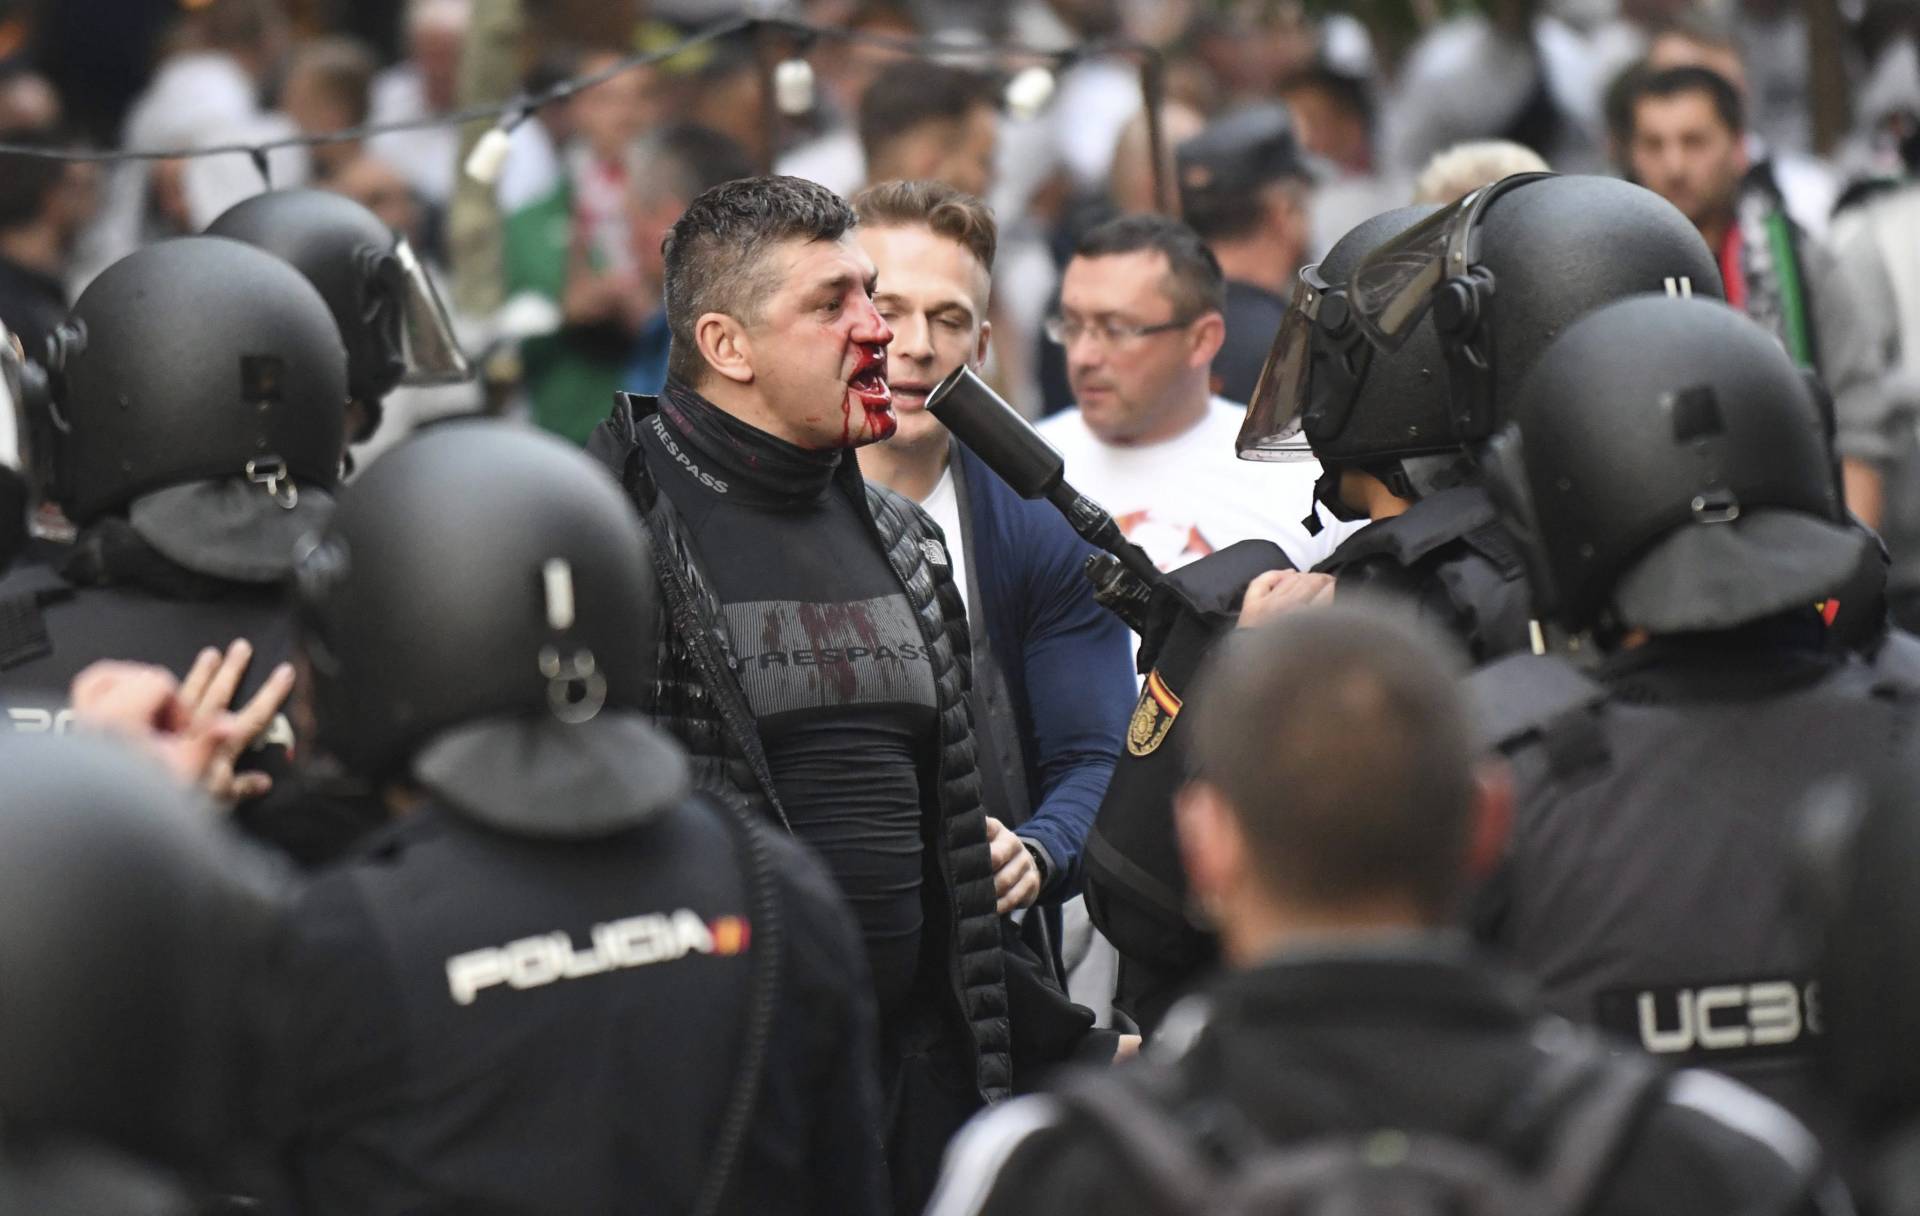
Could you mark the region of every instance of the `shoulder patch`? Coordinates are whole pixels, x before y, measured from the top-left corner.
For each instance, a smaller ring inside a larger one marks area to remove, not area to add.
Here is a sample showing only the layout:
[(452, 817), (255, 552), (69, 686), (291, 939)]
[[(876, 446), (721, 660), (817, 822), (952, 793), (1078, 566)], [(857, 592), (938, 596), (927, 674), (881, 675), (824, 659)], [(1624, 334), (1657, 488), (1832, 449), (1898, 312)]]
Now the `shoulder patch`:
[(1157, 750), (1169, 734), (1182, 707), (1182, 700), (1163, 682), (1157, 669), (1149, 673), (1129, 724), (1127, 735), (1128, 752), (1137, 757), (1145, 757)]

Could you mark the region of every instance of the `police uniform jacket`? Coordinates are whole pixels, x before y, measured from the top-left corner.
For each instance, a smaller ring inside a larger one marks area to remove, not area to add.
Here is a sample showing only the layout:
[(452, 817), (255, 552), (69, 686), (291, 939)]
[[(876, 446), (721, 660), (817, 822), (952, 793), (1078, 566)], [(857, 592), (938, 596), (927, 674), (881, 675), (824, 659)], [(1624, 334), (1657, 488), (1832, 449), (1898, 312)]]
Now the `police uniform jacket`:
[[(1415, 937), (1392, 944), (1285, 955), (1256, 969), (1230, 975), (1171, 1011), (1148, 1055), (1166, 1075), (1155, 1100), (1206, 1149), (1228, 1161), (1326, 1136), (1363, 1136), (1383, 1129), (1433, 1133), (1483, 1145), (1571, 1030), (1542, 1017), (1520, 984), (1474, 960), (1456, 941)], [(1695, 1071), (1665, 1081), (1628, 1131), (1621, 1158), (1587, 1210), (1597, 1216), (1660, 1212), (1819, 1211), (1817, 1148), (1809, 1135), (1769, 1101), (1721, 1078)], [(978, 1120), (953, 1147), (944, 1184), (927, 1216), (1075, 1216), (1132, 1211), (1141, 1184), (1127, 1162), (1077, 1111), (1043, 1094), (1021, 1099)], [(1507, 1156), (1522, 1171), (1542, 1148), (1522, 1134)]]
[[(155, 664), (183, 678), (202, 649), (246, 639), (254, 655), (234, 698), (237, 705), (252, 697), (280, 663), (294, 657), (294, 606), (286, 583), (249, 584), (205, 576), (179, 567), (144, 547), (124, 528), (110, 526), (99, 557), (81, 565), (69, 554), (68, 568), (80, 567), (73, 578), (42, 564), (20, 564), (0, 578), (0, 710), (6, 727), (19, 732), (62, 732), (70, 727), (69, 689), (75, 675), (97, 660), (114, 659)], [(332, 860), (378, 820), (379, 811), (357, 784), (301, 768), (310, 751), (285, 712), (277, 714), (240, 764), (273, 775), (276, 788), (235, 808), (238, 826), (306, 866)]]
[(1656, 640), (1611, 659), (1590, 677), (1554, 657), (1516, 656), (1475, 674), (1474, 691), (1495, 748), (1513, 761), (1516, 795), (1514, 829), (1505, 865), (1476, 900), (1475, 930), (1539, 983), (1549, 1009), (1601, 1026), (1670, 1061), (1719, 1068), (1778, 1100), (1835, 1145), (1836, 1121), (1822, 1101), (1812, 1059), (1824, 1026), (1811, 937), (1796, 906), (1800, 818), (1818, 785), (1838, 774), (1864, 771), (1913, 742), (1917, 684), (1848, 655), (1823, 652), (1816, 618), (1770, 622), (1732, 634)]
[[(250, 697), (278, 663), (291, 655), (293, 625), (290, 599), (281, 585), (255, 586), (202, 578), (180, 570), (171, 587), (161, 578), (134, 578), (103, 584), (75, 584), (43, 565), (23, 564), (0, 579), (0, 703), (4, 703), (10, 728), (20, 732), (64, 731), (69, 723), (68, 693), (73, 677), (93, 662), (109, 657), (155, 664), (183, 676), (203, 647), (224, 647), (239, 637), (253, 644), (255, 656), (237, 696)], [(284, 752), (292, 747), (290, 728), (283, 738), (270, 729), (269, 737)]]
[(1500, 525), (1487, 491), (1474, 485), (1447, 489), (1414, 502), (1403, 515), (1371, 523), (1349, 537), (1314, 570), (1335, 576), (1341, 589), (1373, 588), (1410, 599), (1421, 615), (1460, 640), (1477, 663), (1529, 648), (1529, 590), (1520, 553)]
[[(431, 802), (367, 839), (356, 856), (311, 882), (286, 923), (284, 991), (289, 995), (283, 1155), (296, 1212), (346, 1215), (679, 1213), (691, 1210), (735, 1079), (756, 956), (749, 945), (771, 927), (754, 923), (740, 831), (698, 800), (669, 808), (615, 836), (588, 840), (535, 840), (498, 833)], [(729, 1213), (878, 1213), (885, 1174), (878, 1127), (871, 986), (857, 933), (827, 874), (797, 844), (769, 838), (779, 890), (780, 983), (766, 1065)]]

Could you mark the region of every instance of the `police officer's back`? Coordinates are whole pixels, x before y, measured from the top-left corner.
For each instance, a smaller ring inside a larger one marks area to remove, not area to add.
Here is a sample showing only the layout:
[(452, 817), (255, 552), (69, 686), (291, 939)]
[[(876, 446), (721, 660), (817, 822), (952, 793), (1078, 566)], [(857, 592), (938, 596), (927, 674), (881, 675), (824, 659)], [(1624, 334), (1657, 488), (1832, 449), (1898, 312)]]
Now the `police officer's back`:
[(273, 909), (273, 888), (216, 836), (213, 812), (150, 761), (100, 738), (0, 737), (0, 770), (5, 772), (4, 814), (0, 816), (0, 998), (0, 1211), (10, 1216), (187, 1213), (192, 1190), (230, 1161), (228, 1149), (259, 1111), (246, 1097), (266, 1021), (253, 979)]
[[(1434, 639), (1400, 618), (1335, 604), (1236, 635), (1218, 657), (1193, 703), (1195, 782), (1181, 802), (1181, 839), (1195, 894), (1217, 920), (1230, 972), (1203, 995), (1172, 1011), (1139, 1067), (1071, 1082), (986, 1115), (957, 1141), (933, 1215), (1115, 1212), (1476, 1211), (1509, 1175), (1535, 1183), (1535, 1201), (1515, 1210), (1601, 1213), (1808, 1210), (1807, 1192), (1818, 1176), (1811, 1138), (1777, 1107), (1733, 1083), (1700, 1074), (1669, 1075), (1539, 1013), (1515, 979), (1483, 964), (1444, 925), (1471, 872), (1497, 850), (1504, 809), (1497, 787), (1477, 779), (1463, 693)], [(1444, 1158), (1462, 1185), (1387, 1190)], [(1260, 1178), (1288, 1203), (1236, 1206), (1228, 1188)]]
[(1665, 1058), (1723, 1069), (1782, 1101), (1825, 1135), (1833, 1130), (1808, 1060), (1823, 1024), (1809, 943), (1790, 929), (1792, 811), (1813, 785), (1912, 746), (1914, 687), (1828, 646), (1814, 603), (1855, 568), (1869, 539), (1847, 522), (1811, 392), (1777, 343), (1742, 316), (1716, 303), (1650, 297), (1613, 305), (1573, 325), (1522, 386), (1514, 427), (1491, 452), (1489, 476), (1510, 526), (1534, 555), (1536, 601), (1554, 624), (1599, 657), (1590, 673), (1554, 657), (1519, 656), (1486, 669), (1475, 678), (1494, 746), (1514, 760), (1518, 816), (1512, 852), (1477, 909), (1478, 930), (1541, 984), (1550, 1008), (1615, 1032)]
[[(0, 581), (0, 699), (12, 730), (61, 731), (68, 725), (67, 690), (74, 675), (99, 658), (155, 662), (183, 676), (201, 651), (245, 638), (256, 656), (239, 693), (248, 698), (290, 652), (291, 618), (286, 590), (295, 543), (327, 517), (342, 451), (347, 370), (343, 345), (325, 304), (307, 281), (281, 260), (231, 240), (191, 237), (148, 246), (108, 268), (83, 293), (49, 351), (51, 399), (40, 406), (49, 421), (48, 492), (81, 531), (60, 569), (22, 564)], [(281, 717), (262, 740), (281, 769), (294, 742), (289, 721)]]
[[(1514, 387), (1555, 334), (1584, 313), (1626, 296), (1663, 289), (1717, 296), (1719, 271), (1694, 226), (1670, 204), (1646, 189), (1610, 178), (1519, 174), (1431, 214), (1409, 208), (1374, 218), (1341, 240), (1323, 265), (1303, 272), (1237, 444), (1242, 458), (1282, 460), (1319, 455), (1326, 471), (1315, 497), (1344, 516), (1377, 516), (1309, 575), (1278, 571), (1251, 584), (1235, 569), (1222, 596), (1228, 610), (1258, 615), (1261, 601), (1285, 583), (1377, 590), (1407, 596), (1482, 659), (1508, 653), (1528, 641), (1525, 581), (1520, 562), (1460, 453), (1476, 450), (1494, 430)], [(1122, 954), (1119, 1004), (1147, 1026), (1214, 960), (1184, 914), (1184, 886), (1167, 848), (1172, 792), (1183, 776), (1176, 759), (1189, 731), (1179, 723), (1179, 704), (1210, 637), (1189, 646), (1165, 645), (1098, 817), (1089, 846), (1088, 909)], [(1228, 574), (1231, 548), (1182, 570), (1188, 580)]]
[(685, 757), (637, 711), (654, 673), (664, 624), (646, 538), (616, 485), (587, 458), (548, 437), (489, 423), (456, 423), (412, 439), (381, 458), (346, 493), (326, 536), (301, 565), (302, 635), (324, 744), (385, 792), (396, 818), (307, 890), (290, 924), (288, 990), (300, 995), (290, 1046), (287, 1157), (302, 1210), (314, 1212), (873, 1212), (881, 1183), (870, 988), (851, 919), (816, 862), (768, 832), (691, 797)]

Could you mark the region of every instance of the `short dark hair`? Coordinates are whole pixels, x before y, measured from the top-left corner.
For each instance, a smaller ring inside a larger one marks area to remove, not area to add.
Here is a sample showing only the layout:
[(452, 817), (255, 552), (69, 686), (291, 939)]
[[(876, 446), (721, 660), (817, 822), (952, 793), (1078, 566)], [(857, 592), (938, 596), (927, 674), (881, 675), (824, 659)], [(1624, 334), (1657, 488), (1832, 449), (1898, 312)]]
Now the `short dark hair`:
[(1630, 140), (1636, 132), (1639, 103), (1648, 98), (1666, 99), (1691, 93), (1701, 93), (1709, 98), (1718, 117), (1733, 135), (1741, 135), (1746, 131), (1744, 106), (1735, 87), (1723, 75), (1695, 64), (1654, 71), (1646, 71), (1632, 76), (1622, 87), (1624, 134)]
[(857, 216), (845, 200), (817, 183), (789, 176), (740, 178), (706, 190), (693, 200), (663, 242), (666, 307), (671, 338), (668, 373), (690, 386), (701, 383), (706, 365), (694, 339), (694, 323), (705, 313), (719, 312), (749, 323), (757, 319), (761, 299), (775, 288), (767, 262), (775, 246), (789, 242), (838, 241), (857, 224)]
[(1224, 795), (1247, 839), (1256, 873), (1275, 893), (1326, 906), (1379, 895), (1406, 895), (1437, 920), (1448, 912), (1463, 890), (1476, 787), (1473, 733), (1460, 679), (1464, 665), (1454, 646), (1398, 605), (1349, 602), (1333, 608), (1301, 611), (1231, 637), (1210, 660), (1194, 693), (1191, 754), (1196, 776)]
[(1603, 113), (1609, 134), (1616, 146), (1615, 154), (1623, 158), (1633, 133), (1635, 103), (1641, 88), (1641, 83), (1651, 70), (1644, 60), (1637, 60), (1615, 74), (1605, 91), (1603, 98)]
[[(0, 154), (0, 233), (22, 227), (38, 219), (46, 208), (49, 198), (60, 186), (68, 170), (67, 163), (59, 160), (16, 154)], [(0, 142), (47, 148), (59, 147), (63, 143), (56, 133), (38, 130), (0, 131)]]
[(998, 97), (988, 77), (966, 68), (909, 59), (883, 68), (864, 92), (859, 105), (858, 134), (869, 163), (881, 159), (887, 145), (932, 122), (962, 122), (976, 107), (998, 108)]
[(940, 181), (895, 181), (873, 184), (854, 197), (853, 204), (862, 225), (871, 227), (892, 226), (924, 226), (936, 235), (960, 244), (991, 274), (997, 249), (997, 227), (991, 208), (980, 198)]
[(1209, 312), (1225, 312), (1225, 278), (1216, 255), (1187, 224), (1164, 216), (1144, 214), (1124, 216), (1101, 224), (1082, 235), (1074, 250), (1074, 257), (1094, 258), (1150, 251), (1162, 253), (1168, 264), (1166, 292), (1178, 316), (1193, 317)]
[(1362, 122), (1369, 132), (1373, 130), (1376, 118), (1375, 105), (1368, 83), (1364, 78), (1339, 71), (1323, 61), (1317, 61), (1284, 78), (1275, 93), (1282, 98), (1297, 89), (1321, 92), (1338, 107)]

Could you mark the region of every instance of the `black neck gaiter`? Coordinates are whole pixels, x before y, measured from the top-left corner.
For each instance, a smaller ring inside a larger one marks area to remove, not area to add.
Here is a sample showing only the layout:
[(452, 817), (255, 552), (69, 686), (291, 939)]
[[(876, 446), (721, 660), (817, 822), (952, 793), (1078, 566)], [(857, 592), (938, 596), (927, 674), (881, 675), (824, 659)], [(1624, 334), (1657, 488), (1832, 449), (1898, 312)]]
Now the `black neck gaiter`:
[(656, 419), (670, 454), (686, 468), (690, 461), (709, 476), (696, 479), (708, 489), (744, 505), (783, 508), (818, 502), (825, 495), (845, 454), (845, 449), (811, 450), (802, 448), (736, 419), (678, 380), (669, 379), (660, 397)]

